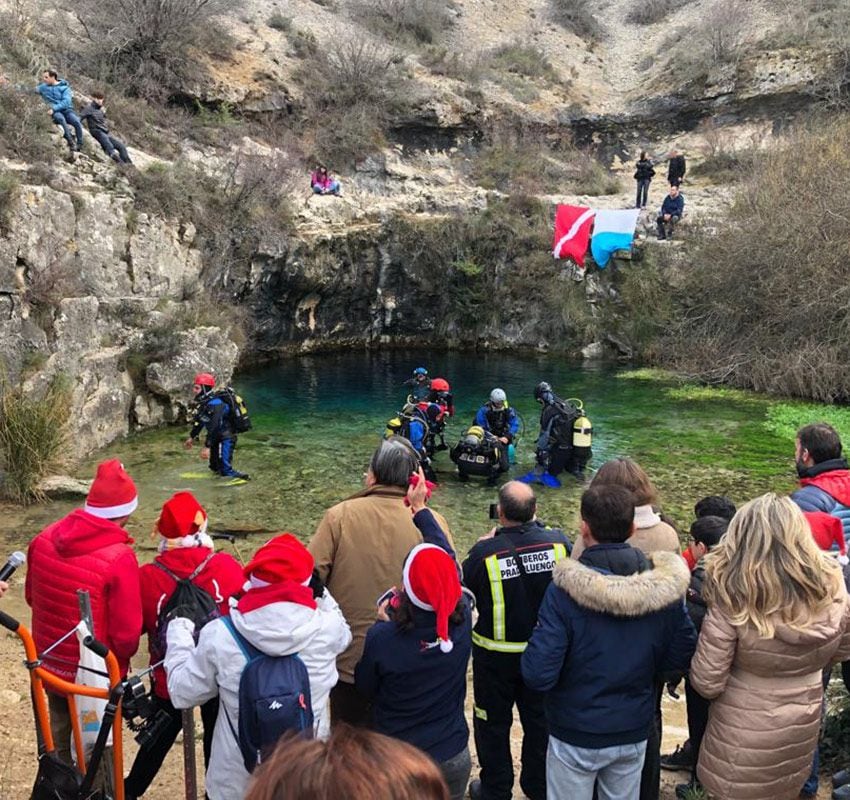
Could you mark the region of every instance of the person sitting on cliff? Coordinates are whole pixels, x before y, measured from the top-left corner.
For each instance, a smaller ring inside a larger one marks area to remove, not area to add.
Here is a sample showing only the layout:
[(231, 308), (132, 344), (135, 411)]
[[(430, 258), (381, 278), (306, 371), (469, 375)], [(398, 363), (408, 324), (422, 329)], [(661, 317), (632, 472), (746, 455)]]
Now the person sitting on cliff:
[(131, 165), (132, 161), (124, 144), (109, 133), (109, 127), (105, 117), (106, 109), (104, 102), (105, 97), (103, 92), (95, 90), (92, 94), (92, 101), (81, 111), (80, 120), (85, 121), (91, 135), (100, 145), (106, 155), (118, 164)]
[(680, 193), (678, 185), (676, 183), (671, 184), (669, 193), (664, 199), (661, 210), (656, 220), (657, 226), (657, 237), (659, 241), (668, 240), (672, 240), (675, 226), (681, 219), (684, 214), (684, 198)]
[(311, 174), (311, 187), (314, 194), (325, 195), (332, 194), (336, 196), (341, 196), (341, 187), (340, 183), (328, 170), (326, 166), (319, 164)]

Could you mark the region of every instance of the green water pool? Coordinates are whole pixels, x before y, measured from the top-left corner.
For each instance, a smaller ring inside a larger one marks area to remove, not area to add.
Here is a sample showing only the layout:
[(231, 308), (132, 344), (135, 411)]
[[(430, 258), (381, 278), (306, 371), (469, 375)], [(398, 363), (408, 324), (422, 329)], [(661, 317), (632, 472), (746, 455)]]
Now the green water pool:
[[(166, 428), (129, 437), (96, 454), (73, 471), (79, 477), (92, 477), (94, 464), (105, 457), (119, 457), (138, 484), (141, 505), (128, 527), (142, 550), (152, 547), (151, 530), (162, 502), (177, 490), (191, 489), (208, 509), (212, 528), (254, 531), (238, 547), (247, 554), (273, 531), (290, 530), (307, 541), (325, 509), (359, 489), (367, 462), (386, 425), (404, 401), (403, 381), (420, 365), (451, 381), (457, 416), (449, 422), (447, 440), (453, 445), (494, 386), (501, 386), (526, 423), (512, 474), (522, 474), (532, 467), (539, 409), (531, 393), (539, 380), (548, 380), (562, 397), (581, 397), (594, 426), (593, 469), (610, 457), (629, 456), (645, 467), (659, 489), (663, 509), (686, 532), (695, 500), (707, 494), (727, 494), (738, 503), (768, 490), (787, 492), (794, 487), (793, 432), (798, 425), (827, 418), (850, 436), (850, 418), (843, 409), (794, 403), (737, 391), (709, 389), (681, 383), (673, 377), (644, 370), (627, 371), (605, 366), (574, 365), (549, 355), (475, 354), (392, 350), (304, 356), (239, 376), (234, 383), (249, 405), (255, 429), (239, 438), (234, 465), (252, 476), (250, 483), (232, 487), (213, 477), (195, 452), (183, 451), (186, 428)], [(446, 452), (435, 459), (440, 485), (432, 504), (448, 518), (461, 551), (489, 528), (487, 510), (496, 492), (475, 481), (460, 485)], [(77, 505), (71, 500), (23, 509), (4, 508), (0, 530), (9, 545), (24, 546), (40, 528)], [(568, 477), (562, 489), (538, 488), (540, 517), (574, 533), (581, 487)]]

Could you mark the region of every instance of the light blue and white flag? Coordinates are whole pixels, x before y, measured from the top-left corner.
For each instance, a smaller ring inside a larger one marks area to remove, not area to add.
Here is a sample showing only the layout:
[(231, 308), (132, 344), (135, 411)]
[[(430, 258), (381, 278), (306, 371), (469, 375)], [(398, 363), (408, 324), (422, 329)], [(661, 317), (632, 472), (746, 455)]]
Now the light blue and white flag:
[(636, 224), (640, 213), (640, 209), (628, 209), (624, 210), (597, 210), (591, 242), (591, 252), (594, 259), (599, 268), (604, 268), (615, 251), (622, 249), (630, 249), (634, 238)]

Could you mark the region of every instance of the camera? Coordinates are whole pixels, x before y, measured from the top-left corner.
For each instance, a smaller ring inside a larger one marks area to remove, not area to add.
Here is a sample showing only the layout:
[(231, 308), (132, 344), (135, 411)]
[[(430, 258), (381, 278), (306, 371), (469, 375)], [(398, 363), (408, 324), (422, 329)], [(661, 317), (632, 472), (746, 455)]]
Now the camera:
[(489, 506), (489, 519), (494, 520), (498, 520), (499, 516), (498, 511), (498, 503), (491, 503)]
[(170, 717), (164, 709), (156, 709), (151, 696), (151, 692), (142, 682), (140, 676), (134, 676), (126, 679), (122, 699), (122, 714), (130, 730), (136, 734), (135, 739), (142, 749), (147, 749), (158, 740), (170, 723)]

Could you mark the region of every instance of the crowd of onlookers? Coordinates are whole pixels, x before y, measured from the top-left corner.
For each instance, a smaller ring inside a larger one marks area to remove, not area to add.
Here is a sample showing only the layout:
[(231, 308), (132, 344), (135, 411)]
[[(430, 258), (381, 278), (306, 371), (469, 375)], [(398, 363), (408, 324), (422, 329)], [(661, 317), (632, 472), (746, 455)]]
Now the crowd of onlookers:
[[(181, 709), (201, 706), (209, 800), (364, 797), (505, 800), (513, 795), (514, 771), (510, 734), (516, 705), (522, 730), (519, 785), (530, 799), (614, 800), (659, 798), (661, 767), (689, 768), (692, 776), (676, 790), (684, 798), (700, 787), (723, 800), (785, 800), (816, 793), (824, 688), (832, 664), (850, 660), (850, 612), (842, 569), (850, 526), (850, 476), (838, 436), (830, 426), (816, 423), (798, 431), (795, 454), (801, 487), (789, 498), (769, 493), (736, 507), (729, 498), (711, 496), (698, 501), (685, 552), (647, 473), (633, 461), (619, 457), (600, 466), (582, 495), (579, 530), (574, 539), (538, 520), (532, 487), (512, 480), (499, 488), (498, 521), (459, 562), (446, 519), (428, 506), (430, 489), (408, 440), (395, 436), (382, 442), (371, 458), (363, 490), (327, 510), (308, 546), (283, 533), (261, 546), (244, 568), (228, 554), (215, 551), (205, 510), (188, 491), (167, 500), (156, 523), (157, 556), (140, 568), (124, 525), (139, 503), (134, 483), (117, 460), (100, 464), (85, 505), (42, 531), (30, 544), (26, 589), (36, 644), (41, 653), (76, 625), (78, 588), (89, 591), (95, 635), (109, 646), (125, 672), (144, 632), (149, 640), (154, 702), (170, 719), (160, 737), (140, 749), (124, 783), (129, 800), (145, 795), (181, 727)], [(298, 712), (275, 750), (281, 730), (245, 749), (254, 725), (279, 725), (248, 705), (254, 688), (282, 675), (295, 687), (268, 705)], [(673, 754), (661, 756), (662, 696), (684, 682), (690, 739)], [(59, 756), (71, 762), (70, 709), (64, 697), (50, 696), (51, 723)], [(73, 682), (79, 650), (74, 638), (64, 640), (43, 658), (43, 667)], [(187, 580), (211, 600), (208, 619), (170, 601)], [(473, 734), (480, 773), (473, 777), (465, 703), (470, 657), (473, 677)]]

